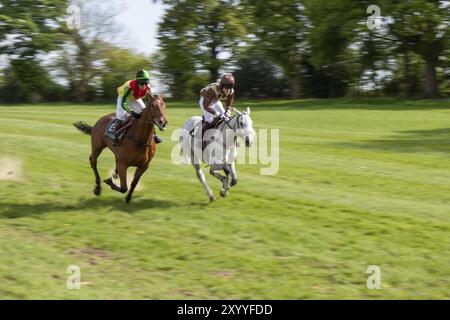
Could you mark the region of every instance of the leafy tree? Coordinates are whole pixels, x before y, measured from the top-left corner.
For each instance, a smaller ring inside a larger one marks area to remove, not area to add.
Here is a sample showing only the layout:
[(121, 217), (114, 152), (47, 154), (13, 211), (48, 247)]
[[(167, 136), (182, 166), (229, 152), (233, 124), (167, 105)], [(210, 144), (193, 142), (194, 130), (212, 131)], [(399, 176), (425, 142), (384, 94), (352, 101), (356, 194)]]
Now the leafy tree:
[(102, 65), (100, 62), (105, 46), (103, 46), (104, 40), (113, 35), (117, 36), (119, 29), (118, 24), (114, 21), (114, 17), (118, 14), (119, 8), (104, 3), (98, 0), (70, 0), (71, 4), (79, 7), (80, 19), (80, 25), (66, 31), (66, 39), (64, 48), (60, 53), (59, 60), (55, 67), (61, 69), (63, 77), (69, 82), (70, 99), (81, 102), (95, 98), (96, 92), (100, 88), (96, 88), (96, 84), (100, 81), (100, 76), (102, 72)]
[(306, 50), (306, 46), (305, 37), (308, 23), (304, 13), (303, 1), (285, 0), (271, 0), (267, 1), (251, 0), (243, 0), (242, 2), (253, 17), (253, 21), (249, 29), (255, 36), (257, 45), (262, 47), (267, 56), (274, 62), (281, 67), (290, 80), (292, 97), (297, 98), (301, 96), (301, 74), (302, 60)]
[(11, 61), (9, 66), (5, 71), (5, 82), (3, 88), (0, 89), (1, 97), (4, 102), (30, 102), (51, 101), (56, 101), (62, 99), (64, 94), (64, 89), (53, 81), (49, 75), (47, 70), (33, 59), (31, 58), (25, 58), (20, 60), (16, 59)]
[(427, 97), (434, 98), (439, 95), (436, 68), (438, 67), (440, 58), (449, 46), (450, 30), (450, 12), (448, 2), (444, 1), (430, 0), (422, 0), (400, 1), (397, 0), (393, 1), (383, 1), (382, 6), (387, 14), (394, 19), (388, 24), (389, 34), (393, 37), (392, 41), (398, 43), (409, 52), (413, 52), (421, 57), (425, 63), (425, 86), (424, 90)]
[(140, 55), (137, 55), (128, 49), (118, 48), (107, 43), (103, 43), (96, 46), (103, 46), (102, 50), (101, 59), (103, 62), (103, 68), (104, 72), (101, 72), (101, 97), (106, 100), (111, 102), (114, 101), (117, 96), (117, 88), (127, 80), (134, 78), (137, 70), (144, 68), (149, 69), (150, 62), (148, 58)]
[(6, 54), (9, 58), (9, 67), (5, 72), (5, 86), (2, 90), (2, 95), (6, 100), (21, 101), (37, 101), (43, 98), (52, 99), (52, 90), (60, 90), (51, 80), (46, 69), (41, 66), (38, 59), (39, 54), (51, 51), (57, 48), (63, 40), (63, 33), (65, 29), (65, 21), (64, 17), (66, 13), (67, 1), (63, 0), (48, 1), (44, 0), (23, 0), (19, 1), (7, 0), (1, 2), (0, 15), (0, 54)]
[(57, 0), (53, 1), (43, 0), (24, 0), (18, 1), (10, 0), (2, 1), (2, 6), (0, 9), (0, 52), (5, 53), (16, 58), (34, 58), (39, 52), (46, 52), (56, 49), (63, 39), (63, 33), (65, 26), (65, 19), (66, 9), (68, 5), (66, 0)]
[(209, 72), (209, 82), (216, 81), (219, 76), (219, 71), (226, 61), (218, 55), (224, 52), (232, 54), (239, 49), (238, 43), (245, 38), (245, 30), (241, 18), (242, 10), (237, 1), (229, 0), (211, 0), (199, 1), (191, 0), (179, 1), (167, 0), (162, 2), (170, 6), (159, 26), (159, 38), (161, 45), (161, 71), (170, 75), (170, 84), (174, 97), (183, 97), (187, 89), (186, 82), (199, 70), (205, 70)]
[(234, 73), (237, 81), (236, 86), (236, 90), (238, 97), (251, 98), (277, 98), (284, 97), (290, 93), (289, 88), (289, 83), (280, 69), (261, 55), (250, 55), (239, 60), (236, 65), (236, 69)]

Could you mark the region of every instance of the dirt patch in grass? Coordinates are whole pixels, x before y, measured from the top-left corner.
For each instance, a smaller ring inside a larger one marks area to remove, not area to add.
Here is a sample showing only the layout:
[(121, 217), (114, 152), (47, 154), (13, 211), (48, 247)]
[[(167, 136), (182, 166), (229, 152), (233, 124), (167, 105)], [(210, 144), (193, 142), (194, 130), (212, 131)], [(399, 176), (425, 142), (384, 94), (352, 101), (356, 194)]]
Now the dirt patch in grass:
[(209, 274), (216, 277), (225, 278), (229, 278), (233, 276), (234, 275), (234, 271), (230, 270), (219, 270), (211, 272)]
[(76, 256), (78, 258), (87, 260), (89, 264), (94, 265), (98, 264), (98, 259), (110, 259), (113, 257), (109, 253), (103, 250), (91, 247), (83, 247), (85, 248), (81, 248), (73, 249), (69, 250), (69, 254)]
[(23, 178), (22, 173), (22, 161), (20, 158), (14, 157), (4, 157), (0, 158), (0, 180), (5, 180), (22, 181)]

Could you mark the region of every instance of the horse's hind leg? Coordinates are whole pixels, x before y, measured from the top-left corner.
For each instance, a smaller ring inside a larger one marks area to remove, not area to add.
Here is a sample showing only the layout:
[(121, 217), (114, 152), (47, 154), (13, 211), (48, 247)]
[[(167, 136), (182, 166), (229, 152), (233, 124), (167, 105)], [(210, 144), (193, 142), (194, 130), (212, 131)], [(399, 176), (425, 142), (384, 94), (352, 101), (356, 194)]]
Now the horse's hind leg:
[(223, 170), (225, 172), (226, 176), (225, 180), (223, 182), (223, 188), (221, 191), (221, 195), (222, 197), (226, 197), (228, 194), (229, 190), (231, 187), (230, 174), (231, 176), (231, 169), (229, 165), (227, 164), (225, 164)]
[(143, 173), (148, 169), (149, 165), (148, 163), (146, 166), (140, 167), (136, 169), (134, 177), (130, 187), (130, 189), (126, 197), (126, 202), (129, 203), (130, 201), (135, 188), (137, 185)]
[(101, 193), (101, 180), (97, 167), (97, 160), (99, 156), (104, 148), (105, 147), (95, 147), (93, 146), (91, 155), (89, 159), (90, 159), (90, 164), (95, 176), (95, 181), (96, 185), (93, 191), (96, 196), (99, 196)]

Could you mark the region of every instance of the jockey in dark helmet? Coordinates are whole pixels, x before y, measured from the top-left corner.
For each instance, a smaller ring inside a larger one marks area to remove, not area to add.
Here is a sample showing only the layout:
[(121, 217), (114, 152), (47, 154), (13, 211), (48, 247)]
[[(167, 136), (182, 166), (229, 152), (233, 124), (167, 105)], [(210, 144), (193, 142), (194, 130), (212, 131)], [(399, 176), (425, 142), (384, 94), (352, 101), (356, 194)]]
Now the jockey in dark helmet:
[[(130, 115), (136, 118), (140, 118), (140, 114), (146, 106), (142, 99), (147, 95), (152, 95), (150, 85), (150, 79), (149, 72), (146, 70), (142, 69), (136, 72), (136, 79), (127, 81), (117, 89), (118, 93), (116, 108), (116, 115), (114, 128), (110, 136), (113, 140), (113, 145), (118, 145), (119, 143), (116, 133), (122, 126), (129, 115)], [(154, 139), (156, 143), (162, 142), (160, 138), (155, 133)]]
[[(231, 115), (235, 93), (234, 89), (235, 81), (233, 75), (229, 73), (224, 73), (218, 82), (209, 84), (200, 91), (200, 96), (199, 105), (202, 111), (204, 119), (202, 130), (202, 132), (206, 132), (215, 118), (218, 117), (222, 118), (228, 121)], [(224, 108), (221, 100), (225, 100), (226, 110)], [(192, 130), (191, 135), (195, 134)]]

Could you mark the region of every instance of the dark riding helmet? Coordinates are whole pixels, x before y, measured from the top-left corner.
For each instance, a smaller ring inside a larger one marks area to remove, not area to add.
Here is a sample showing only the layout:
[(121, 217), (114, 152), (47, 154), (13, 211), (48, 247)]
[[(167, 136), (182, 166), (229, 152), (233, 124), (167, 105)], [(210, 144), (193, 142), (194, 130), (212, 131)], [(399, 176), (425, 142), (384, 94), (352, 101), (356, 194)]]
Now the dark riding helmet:
[(136, 79), (139, 85), (145, 84), (149, 84), (150, 76), (148, 71), (143, 69), (141, 69), (137, 71), (136, 75)]
[(224, 73), (226, 74), (223, 74), (220, 80), (220, 84), (221, 88), (226, 88), (230, 89), (234, 87), (235, 81), (235, 80), (232, 74), (228, 73)]

